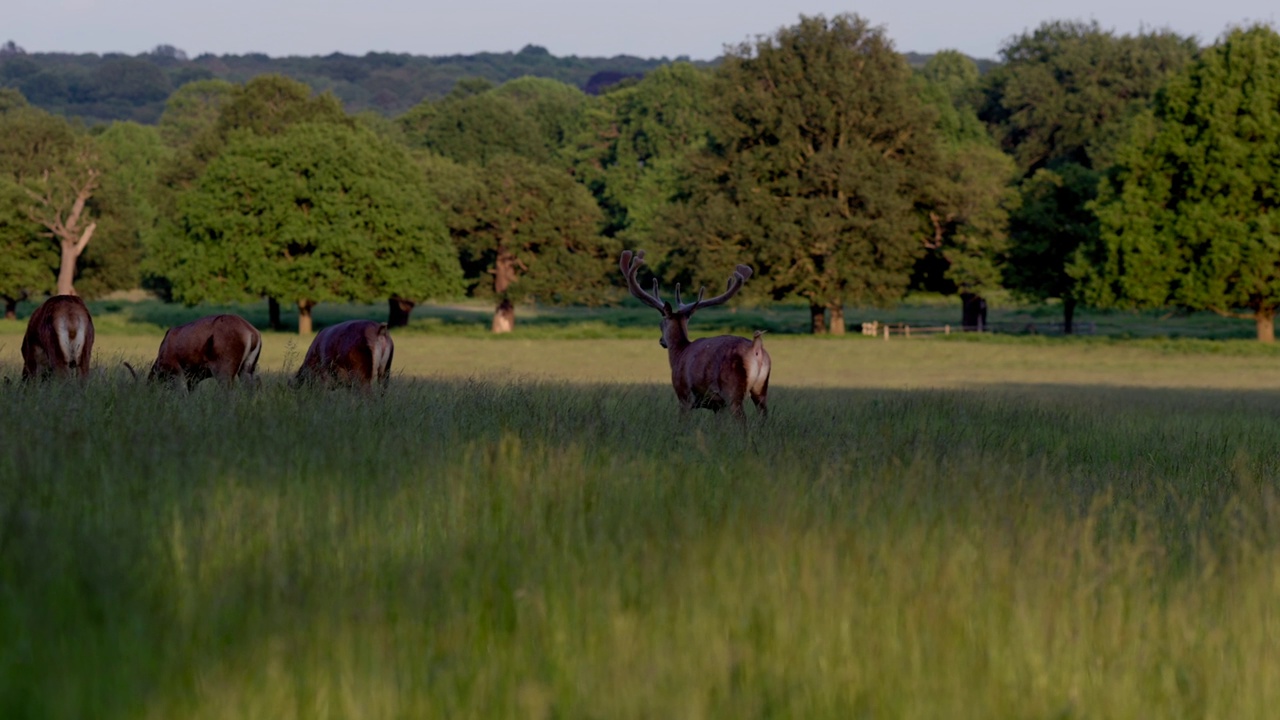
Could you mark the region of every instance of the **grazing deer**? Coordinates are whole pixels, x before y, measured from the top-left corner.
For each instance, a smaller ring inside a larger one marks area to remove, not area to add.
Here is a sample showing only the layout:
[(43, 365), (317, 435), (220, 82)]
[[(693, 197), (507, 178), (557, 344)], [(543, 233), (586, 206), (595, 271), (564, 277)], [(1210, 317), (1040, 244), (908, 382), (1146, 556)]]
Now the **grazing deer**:
[[(148, 376), (149, 380), (171, 381), (178, 378), (185, 379), (188, 392), (203, 380), (214, 377), (226, 387), (238, 378), (245, 382), (253, 380), (262, 346), (261, 333), (247, 321), (237, 315), (221, 314), (201, 318), (189, 323), (171, 328), (164, 337)], [(137, 377), (133, 367), (125, 363), (132, 374)]]
[(296, 387), (306, 383), (358, 385), (369, 388), (376, 382), (385, 388), (389, 382), (394, 346), (386, 324), (367, 320), (351, 320), (328, 327), (318, 333), (309, 348), (293, 383)]
[(724, 335), (689, 341), (687, 320), (699, 309), (722, 304), (734, 296), (753, 272), (749, 266), (738, 265), (723, 294), (704, 300), (705, 286), (700, 290), (696, 302), (681, 304), (679, 283), (675, 288), (675, 308), (658, 297), (658, 280), (654, 277), (652, 294), (643, 290), (637, 280), (637, 273), (644, 260), (644, 252), (623, 251), (619, 263), (631, 294), (662, 314), (660, 345), (668, 350), (673, 386), (684, 414), (695, 408), (707, 408), (717, 412), (727, 405), (737, 419), (745, 420), (743, 405), (748, 393), (762, 418), (767, 415), (767, 393), (771, 362), (762, 340), (763, 331), (756, 331), (753, 340), (731, 335)]
[(93, 323), (87, 307), (79, 297), (70, 295), (57, 295), (48, 299), (31, 315), (21, 346), (21, 354), (24, 360), (23, 379), (42, 378), (52, 374), (68, 378), (74, 373), (85, 379), (90, 372), (91, 354), (95, 336)]

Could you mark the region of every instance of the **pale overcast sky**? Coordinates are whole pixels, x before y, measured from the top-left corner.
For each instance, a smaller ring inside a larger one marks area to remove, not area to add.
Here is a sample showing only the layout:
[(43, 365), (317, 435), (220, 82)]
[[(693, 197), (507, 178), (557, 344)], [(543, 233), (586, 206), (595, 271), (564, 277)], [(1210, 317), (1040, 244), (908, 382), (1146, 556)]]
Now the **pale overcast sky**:
[(1053, 3), (1034, 0), (871, 0), (847, 4), (810, 0), (636, 0), (618, 4), (593, 0), (362, 0), (0, 0), (0, 42), (10, 39), (31, 52), (51, 51), (139, 53), (165, 43), (195, 55), (261, 52), (274, 56), (385, 51), (427, 55), (517, 50), (527, 44), (542, 45), (556, 55), (714, 58), (724, 47), (796, 22), (799, 15), (855, 13), (886, 29), (899, 51), (932, 52), (953, 47), (973, 56), (994, 58), (1006, 39), (1049, 19), (1097, 20), (1102, 26), (1127, 34), (1144, 27), (1167, 28), (1211, 43), (1227, 26), (1255, 20), (1275, 23), (1280, 17), (1277, 0), (1087, 0)]

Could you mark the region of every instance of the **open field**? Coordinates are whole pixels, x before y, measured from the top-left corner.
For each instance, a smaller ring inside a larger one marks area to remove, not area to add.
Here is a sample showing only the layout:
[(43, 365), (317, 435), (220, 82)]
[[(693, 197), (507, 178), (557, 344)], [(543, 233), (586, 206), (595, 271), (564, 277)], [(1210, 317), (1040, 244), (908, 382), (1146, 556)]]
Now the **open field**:
[[(599, 339), (489, 338), (412, 329), (397, 336), (396, 379), (387, 395), (287, 391), (281, 375), (301, 358), (296, 336), (267, 333), (262, 388), (228, 393), (207, 383), (191, 395), (129, 382), (113, 361), (151, 357), (160, 335), (101, 333), (98, 347), (108, 369), (87, 386), (0, 384), (0, 717), (63, 718), (472, 718), (1269, 718), (1280, 705), (1280, 493), (1280, 356), (1251, 343), (963, 338), (898, 341), (767, 336), (774, 363), (770, 422), (743, 433), (728, 419), (702, 412), (680, 425), (655, 330)], [(0, 326), (0, 375), (16, 375), (18, 335)]]

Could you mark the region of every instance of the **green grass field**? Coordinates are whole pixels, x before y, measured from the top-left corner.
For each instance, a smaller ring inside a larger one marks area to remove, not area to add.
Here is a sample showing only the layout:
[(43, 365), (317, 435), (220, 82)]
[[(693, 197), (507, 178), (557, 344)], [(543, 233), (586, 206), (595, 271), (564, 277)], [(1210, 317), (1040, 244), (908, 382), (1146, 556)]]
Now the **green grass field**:
[[(1160, 339), (1180, 333), (1126, 332), (1142, 339), (950, 338), (890, 340), (767, 335), (774, 362), (770, 422), (741, 431), (729, 418), (700, 412), (681, 425), (655, 327), (623, 313), (561, 319), (501, 340), (427, 318), (397, 336), (396, 377), (387, 395), (289, 390), (283, 381), (305, 350), (295, 336), (267, 333), (259, 389), (227, 392), (208, 382), (191, 394), (132, 382), (117, 362), (153, 357), (161, 331), (127, 319), (128, 310), (99, 322), (98, 375), (87, 385), (0, 385), (0, 718), (1271, 718), (1280, 704), (1280, 432), (1280, 355), (1247, 340)], [(21, 323), (0, 324), (0, 375), (16, 376)], [(693, 329), (749, 327), (759, 316), (707, 313)]]

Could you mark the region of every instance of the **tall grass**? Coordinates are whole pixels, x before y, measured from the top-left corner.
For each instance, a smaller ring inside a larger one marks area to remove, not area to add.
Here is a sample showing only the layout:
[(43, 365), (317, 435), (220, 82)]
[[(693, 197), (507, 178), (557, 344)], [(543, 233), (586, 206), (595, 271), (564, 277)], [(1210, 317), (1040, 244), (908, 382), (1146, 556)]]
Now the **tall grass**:
[(1087, 387), (928, 391), (775, 388), (771, 421), (742, 432), (726, 418), (703, 413), (681, 426), (668, 387), (398, 378), (386, 395), (289, 391), (277, 375), (253, 393), (204, 388), (190, 395), (126, 382), (115, 372), (87, 385), (0, 385), (0, 718), (517, 717), (550, 718), (1030, 718), (1271, 717), (1280, 705), (1280, 609), (1280, 436), (1275, 431), (1278, 393)]

